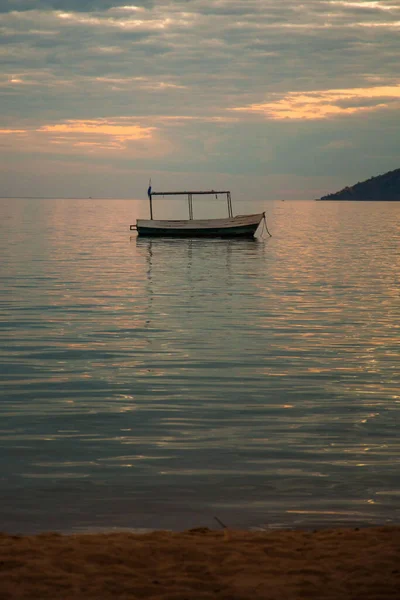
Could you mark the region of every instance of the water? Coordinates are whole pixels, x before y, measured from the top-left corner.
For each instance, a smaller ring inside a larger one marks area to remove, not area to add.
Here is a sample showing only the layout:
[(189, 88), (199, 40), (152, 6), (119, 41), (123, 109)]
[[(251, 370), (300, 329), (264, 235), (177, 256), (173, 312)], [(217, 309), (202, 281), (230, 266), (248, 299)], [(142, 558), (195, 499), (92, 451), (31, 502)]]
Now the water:
[[(400, 371), (399, 365), (400, 305), (399, 291), (400, 203), (256, 202), (234, 206), (236, 214), (266, 210), (272, 238), (265, 236), (255, 241), (138, 239), (128, 229), (137, 216), (147, 216), (146, 202), (119, 200), (4, 200), (0, 200), (0, 530), (15, 532), (94, 530), (100, 528), (154, 528), (219, 527), (214, 517), (233, 527), (302, 527), (399, 522), (399, 433)], [(159, 200), (157, 216), (177, 216), (177, 205)], [(214, 205), (201, 204), (196, 216), (215, 210)]]

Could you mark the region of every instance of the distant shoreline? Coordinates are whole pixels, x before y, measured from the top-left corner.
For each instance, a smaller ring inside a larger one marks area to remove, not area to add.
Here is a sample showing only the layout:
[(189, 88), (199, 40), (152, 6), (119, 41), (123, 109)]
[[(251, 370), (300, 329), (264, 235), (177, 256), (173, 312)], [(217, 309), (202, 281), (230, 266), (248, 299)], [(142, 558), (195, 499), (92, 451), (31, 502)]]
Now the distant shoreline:
[(99, 199), (110, 200), (131, 200), (136, 198), (128, 197), (72, 197), (50, 196), (43, 197), (21, 196), (0, 196), (0, 200), (3, 199), (27, 199), (40, 200), (38, 199), (60, 200), (58, 199), (67, 200), (71, 199), (78, 200), (95, 200)]
[(347, 199), (341, 198), (318, 198), (314, 200), (316, 201), (327, 202), (337, 201), (335, 202), (380, 202), (378, 203), (385, 202), (400, 202), (400, 198), (396, 199), (369, 199), (345, 198)]

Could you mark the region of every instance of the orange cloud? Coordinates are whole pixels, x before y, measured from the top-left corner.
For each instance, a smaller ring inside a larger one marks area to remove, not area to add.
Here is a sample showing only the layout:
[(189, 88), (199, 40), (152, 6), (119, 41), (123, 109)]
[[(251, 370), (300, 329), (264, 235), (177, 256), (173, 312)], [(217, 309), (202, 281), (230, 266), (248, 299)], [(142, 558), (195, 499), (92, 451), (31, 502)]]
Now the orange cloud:
[(0, 129), (0, 135), (5, 135), (20, 134), (24, 134), (28, 132), (26, 130), (18, 129)]
[(115, 138), (119, 141), (151, 139), (155, 127), (143, 127), (139, 125), (129, 124), (115, 124), (100, 120), (93, 120), (81, 121), (77, 120), (75, 121), (67, 121), (66, 123), (51, 125), (45, 125), (37, 131), (42, 132), (54, 133), (89, 134), (99, 136), (110, 136)]
[(62, 123), (46, 124), (36, 128), (18, 129), (0, 128), (0, 136), (4, 144), (6, 144), (10, 152), (26, 153), (33, 152), (47, 154), (53, 154), (57, 152), (64, 154), (97, 154), (122, 153), (132, 157), (163, 156), (169, 152), (171, 146), (170, 141), (159, 136), (158, 127), (140, 125), (130, 118), (126, 117), (117, 117), (112, 119), (70, 120)]
[(337, 116), (347, 115), (387, 108), (393, 100), (400, 99), (400, 85), (395, 86), (380, 86), (368, 88), (336, 89), (323, 91), (301, 92), (290, 92), (280, 99), (275, 101), (235, 108), (231, 110), (251, 113), (264, 113), (267, 117), (277, 120), (292, 119), (307, 120), (324, 119)]

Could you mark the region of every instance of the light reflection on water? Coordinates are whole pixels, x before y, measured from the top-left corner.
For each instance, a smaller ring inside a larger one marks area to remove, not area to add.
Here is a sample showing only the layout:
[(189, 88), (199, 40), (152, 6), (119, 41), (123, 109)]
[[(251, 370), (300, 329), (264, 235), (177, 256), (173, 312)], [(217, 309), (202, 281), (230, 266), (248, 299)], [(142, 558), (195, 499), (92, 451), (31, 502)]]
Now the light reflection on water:
[(0, 386), (0, 530), (78, 529), (104, 527), (164, 527), (215, 526), (214, 514), (232, 526), (311, 526), (318, 524), (398, 522), (398, 439), (400, 388), (398, 361), (399, 315), (399, 204), (287, 202), (253, 203), (235, 208), (238, 213), (266, 210), (272, 238), (244, 241), (220, 240), (147, 240), (130, 236), (129, 224), (147, 209), (142, 202), (85, 200), (2, 200), (0, 206), (0, 282)]

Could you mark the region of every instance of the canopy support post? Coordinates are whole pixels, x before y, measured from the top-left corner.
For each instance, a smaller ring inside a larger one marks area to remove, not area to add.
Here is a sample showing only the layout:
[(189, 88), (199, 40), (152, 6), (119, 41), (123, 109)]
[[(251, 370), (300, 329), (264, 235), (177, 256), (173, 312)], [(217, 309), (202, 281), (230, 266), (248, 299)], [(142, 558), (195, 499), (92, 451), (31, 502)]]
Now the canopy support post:
[(229, 217), (233, 217), (232, 205), (231, 196), (230, 192), (227, 192), (227, 197), (228, 211), (228, 215)]
[(188, 193), (188, 197), (189, 213), (189, 220), (193, 220), (193, 207), (192, 194), (190, 193)]

